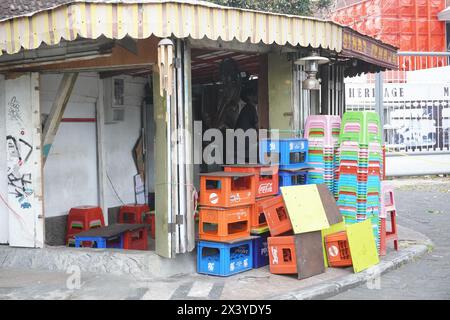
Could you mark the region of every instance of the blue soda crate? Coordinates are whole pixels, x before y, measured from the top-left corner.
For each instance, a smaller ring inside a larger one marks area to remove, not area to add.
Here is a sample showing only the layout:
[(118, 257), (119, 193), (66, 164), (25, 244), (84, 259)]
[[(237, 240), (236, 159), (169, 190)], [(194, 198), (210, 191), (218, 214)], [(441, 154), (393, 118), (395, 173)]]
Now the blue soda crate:
[(252, 240), (241, 241), (233, 244), (200, 241), (197, 246), (197, 273), (206, 274), (216, 276), (226, 277), (253, 269), (253, 251)]
[[(273, 139), (262, 140), (260, 143), (260, 162), (264, 164), (269, 164), (267, 160), (267, 155), (277, 153), (279, 154), (279, 159), (278, 163), (271, 163), (274, 164), (278, 164), (281, 168), (285, 168), (289, 169), (296, 168), (306, 167), (308, 162), (309, 144), (307, 139), (295, 138), (289, 139), (281, 139), (277, 140)], [(301, 154), (301, 158), (295, 162), (291, 159), (291, 155), (297, 153)]]
[[(297, 172), (281, 171), (280, 169), (279, 174), (279, 180), (280, 194), (281, 192), (281, 187), (287, 187), (301, 185), (305, 185), (309, 184), (308, 176), (308, 172), (304, 171)], [(294, 181), (295, 178), (297, 178), (297, 181)]]
[(253, 268), (256, 269), (269, 265), (268, 239), (270, 235), (269, 231), (268, 233), (261, 234), (259, 237), (252, 240), (253, 250)]
[[(274, 140), (268, 139), (266, 140), (261, 140), (259, 146), (259, 153), (260, 163), (267, 165), (270, 164), (276, 165), (279, 164), (280, 156), (280, 141), (278, 140)], [(268, 161), (268, 157), (274, 154), (278, 154), (278, 156), (274, 156), (274, 160), (277, 159), (273, 164)]]

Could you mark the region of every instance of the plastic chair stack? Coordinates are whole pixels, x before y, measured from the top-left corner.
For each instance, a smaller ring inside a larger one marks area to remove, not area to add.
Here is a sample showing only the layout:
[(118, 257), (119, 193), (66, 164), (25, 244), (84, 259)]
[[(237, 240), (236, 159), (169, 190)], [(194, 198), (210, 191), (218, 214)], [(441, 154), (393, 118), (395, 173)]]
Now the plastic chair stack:
[(326, 184), (331, 192), (337, 199), (338, 193), (336, 170), (337, 172), (336, 154), (338, 149), (341, 122), (341, 118), (338, 116), (309, 116), (306, 122), (305, 133), (305, 137), (309, 142), (309, 166), (315, 169), (308, 172), (308, 184)]
[(372, 223), (375, 237), (379, 249), (380, 245), (380, 219), (381, 173), (383, 157), (382, 153), (381, 128), (379, 116), (373, 112), (349, 112), (344, 114), (342, 122), (337, 161), (339, 162), (337, 178), (338, 184), (338, 206), (346, 224), (352, 224), (361, 222), (370, 219)]

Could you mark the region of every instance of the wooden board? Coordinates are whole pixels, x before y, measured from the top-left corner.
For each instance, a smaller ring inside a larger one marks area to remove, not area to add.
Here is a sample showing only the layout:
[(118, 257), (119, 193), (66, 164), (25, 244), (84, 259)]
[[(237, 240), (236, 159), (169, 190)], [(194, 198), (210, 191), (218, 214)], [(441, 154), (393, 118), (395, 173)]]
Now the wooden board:
[(343, 222), (343, 218), (336, 203), (336, 201), (334, 197), (329, 190), (327, 185), (323, 184), (321, 185), (317, 185), (317, 187), (328, 221), (330, 225), (334, 225)]
[(329, 267), (328, 262), (325, 244), (325, 237), (332, 234), (344, 231), (346, 230), (346, 226), (344, 222), (340, 222), (342, 223), (335, 224), (330, 226), (330, 228), (323, 230), (322, 231), (322, 243), (324, 259), (324, 263), (326, 268), (328, 268)]
[(347, 233), (349, 245), (353, 263), (354, 272), (358, 273), (367, 269), (370, 267), (379, 263), (379, 258), (371, 222), (372, 221), (368, 220), (357, 224), (347, 226)]
[(322, 238), (321, 231), (314, 231), (316, 232), (303, 233), (295, 236), (296, 253), (297, 261), (298, 279), (304, 279), (308, 278), (324, 273), (326, 269), (324, 263), (324, 259), (322, 249)]
[(281, 189), (283, 197), (293, 228), (295, 234), (299, 234), (323, 230), (330, 227), (324, 208), (322, 204), (321, 197), (316, 186), (317, 185), (307, 185), (303, 186), (284, 187)]
[(113, 224), (108, 226), (98, 228), (94, 228), (77, 234), (76, 236), (81, 237), (98, 237), (109, 238), (117, 236), (128, 231), (135, 231), (144, 228), (149, 228), (149, 225), (145, 224)]

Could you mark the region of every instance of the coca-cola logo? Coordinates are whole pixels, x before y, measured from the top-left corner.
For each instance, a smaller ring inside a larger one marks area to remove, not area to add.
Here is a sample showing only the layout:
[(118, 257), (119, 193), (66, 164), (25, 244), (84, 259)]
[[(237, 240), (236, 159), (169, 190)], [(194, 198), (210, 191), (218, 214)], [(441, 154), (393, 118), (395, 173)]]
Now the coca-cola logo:
[(273, 183), (269, 182), (271, 183), (266, 183), (259, 185), (258, 193), (261, 194), (267, 193), (271, 193), (273, 190)]

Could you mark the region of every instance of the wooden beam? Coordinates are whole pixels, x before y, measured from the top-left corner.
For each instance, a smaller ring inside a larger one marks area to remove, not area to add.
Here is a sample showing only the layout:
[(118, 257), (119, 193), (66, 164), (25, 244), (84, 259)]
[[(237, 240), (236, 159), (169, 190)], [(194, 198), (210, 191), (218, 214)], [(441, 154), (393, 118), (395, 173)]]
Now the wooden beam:
[(60, 125), (63, 115), (71, 94), (77, 78), (79, 73), (68, 73), (64, 75), (59, 87), (49, 115), (45, 123), (43, 137), (43, 161), (44, 167), (54, 140)]
[(150, 38), (137, 41), (137, 55), (130, 51), (119, 45), (112, 48), (112, 52), (105, 55), (101, 55), (84, 57), (74, 59), (58, 60), (49, 61), (45, 63), (30, 63), (26, 65), (0, 66), (0, 71), (12, 71), (16, 72), (25, 71), (34, 71), (45, 72), (56, 71), (60, 72), (65, 71), (73, 72), (88, 71), (94, 71), (118, 69), (147, 67), (157, 62), (157, 46), (159, 39), (155, 37)]

